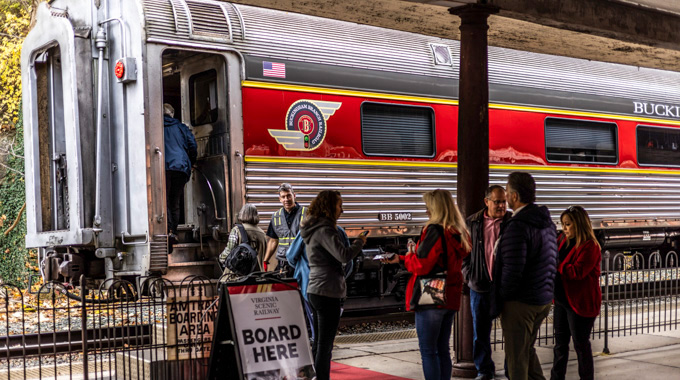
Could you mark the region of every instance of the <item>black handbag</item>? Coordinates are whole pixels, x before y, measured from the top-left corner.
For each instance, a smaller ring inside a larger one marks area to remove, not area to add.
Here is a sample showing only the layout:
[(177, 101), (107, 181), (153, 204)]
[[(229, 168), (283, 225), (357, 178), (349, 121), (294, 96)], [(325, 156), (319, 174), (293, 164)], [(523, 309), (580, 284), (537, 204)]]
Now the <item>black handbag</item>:
[(444, 269), (436, 265), (428, 275), (418, 276), (416, 279), (412, 297), (410, 304), (412, 310), (419, 309), (423, 309), (446, 305), (446, 290), (447, 280), (448, 254), (444, 229), (439, 226), (440, 230), (441, 238), (444, 256)]

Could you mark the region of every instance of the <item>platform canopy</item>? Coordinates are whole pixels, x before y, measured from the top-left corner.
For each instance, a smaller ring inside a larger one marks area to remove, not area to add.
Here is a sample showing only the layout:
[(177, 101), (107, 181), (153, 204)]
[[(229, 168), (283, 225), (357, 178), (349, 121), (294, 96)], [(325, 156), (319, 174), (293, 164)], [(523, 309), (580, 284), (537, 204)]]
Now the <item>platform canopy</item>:
[(660, 0), (460, 0), (453, 1), (438, 0), (232, 0), (233, 2), (294, 12), (459, 40), (459, 18), (448, 13), (448, 8), (474, 3), (490, 4), (500, 7), (500, 12), (489, 19), (489, 44), (493, 46), (601, 61), (620, 63), (638, 66), (680, 71), (680, 1)]

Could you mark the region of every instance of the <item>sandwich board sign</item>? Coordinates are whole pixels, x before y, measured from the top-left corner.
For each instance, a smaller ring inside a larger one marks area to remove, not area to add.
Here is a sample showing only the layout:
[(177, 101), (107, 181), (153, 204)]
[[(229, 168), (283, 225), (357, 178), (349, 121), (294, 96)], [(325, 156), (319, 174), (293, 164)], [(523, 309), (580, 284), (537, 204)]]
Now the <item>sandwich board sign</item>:
[(278, 281), (264, 278), (259, 281), (248, 280), (242, 283), (224, 283), (220, 292), (219, 309), (215, 327), (208, 379), (233, 378), (252, 380), (312, 379), (315, 375), (304, 313), (296, 281)]
[(213, 339), (213, 329), (216, 310), (214, 301), (215, 297), (191, 296), (187, 297), (168, 297), (166, 312), (168, 322), (166, 331), (167, 347), (167, 360), (181, 360), (207, 358), (210, 353), (211, 343)]

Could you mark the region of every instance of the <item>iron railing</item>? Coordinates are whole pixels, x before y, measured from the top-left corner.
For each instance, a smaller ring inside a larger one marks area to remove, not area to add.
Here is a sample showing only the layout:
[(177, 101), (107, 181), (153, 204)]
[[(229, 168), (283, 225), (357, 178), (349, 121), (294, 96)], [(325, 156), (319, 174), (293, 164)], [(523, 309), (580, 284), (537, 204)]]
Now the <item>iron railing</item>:
[[(609, 338), (622, 336), (643, 334), (678, 329), (680, 306), (680, 267), (677, 253), (673, 250), (664, 255), (656, 251), (647, 256), (637, 252), (631, 254), (617, 253), (613, 255), (608, 251), (604, 251), (602, 260), (600, 281), (602, 293), (602, 305), (600, 315), (596, 318), (591, 337), (593, 339), (604, 339), (603, 353), (609, 353)], [(553, 315), (552, 310), (541, 326), (536, 345), (554, 345)], [(491, 342), (494, 350), (502, 349), (504, 342), (500, 321), (496, 319), (493, 323), (491, 335)]]
[(216, 311), (216, 281), (192, 275), (178, 284), (159, 278), (141, 278), (139, 286), (122, 280), (108, 280), (95, 287), (88, 286), (90, 282), (83, 278), (79, 287), (74, 288), (55, 282), (44, 284), (34, 292), (25, 292), (13, 285), (0, 285), (0, 334), (5, 333), (0, 339), (0, 379), (128, 379), (132, 380), (201, 379), (206, 378), (209, 355), (212, 342), (212, 329)]
[[(161, 278), (142, 278), (135, 284), (120, 280), (107, 280), (95, 287), (84, 277), (76, 288), (54, 282), (45, 284), (30, 293), (12, 285), (0, 285), (0, 336), (0, 367), (0, 379), (123, 379), (127, 380), (206, 379), (214, 322), (217, 310), (217, 281), (191, 275), (180, 283), (172, 283)], [(619, 253), (612, 255), (607, 251), (603, 253), (601, 281), (603, 300), (600, 316), (595, 320), (592, 339), (604, 339), (604, 352), (608, 352), (608, 338), (677, 329), (679, 324), (678, 313), (680, 306), (680, 266), (676, 252), (626, 255)], [(549, 345), (554, 343), (552, 312), (541, 326), (537, 345)], [(494, 350), (503, 348), (503, 336), (500, 323), (495, 320), (491, 337)]]

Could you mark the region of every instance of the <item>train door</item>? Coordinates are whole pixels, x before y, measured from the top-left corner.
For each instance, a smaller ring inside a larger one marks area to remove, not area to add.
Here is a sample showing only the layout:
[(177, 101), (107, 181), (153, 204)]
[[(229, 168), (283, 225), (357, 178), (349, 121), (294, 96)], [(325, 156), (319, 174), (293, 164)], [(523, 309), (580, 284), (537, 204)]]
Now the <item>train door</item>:
[(220, 242), (229, 228), (232, 205), (230, 194), (230, 128), (227, 83), (227, 64), (223, 56), (182, 50), (168, 49), (163, 54), (163, 103), (169, 103), (175, 110), (175, 117), (191, 129), (197, 143), (197, 158), (190, 180), (185, 186), (184, 197), (180, 202), (181, 208), (178, 228), (180, 243), (201, 243), (200, 251), (207, 257), (215, 257), (224, 246)]

